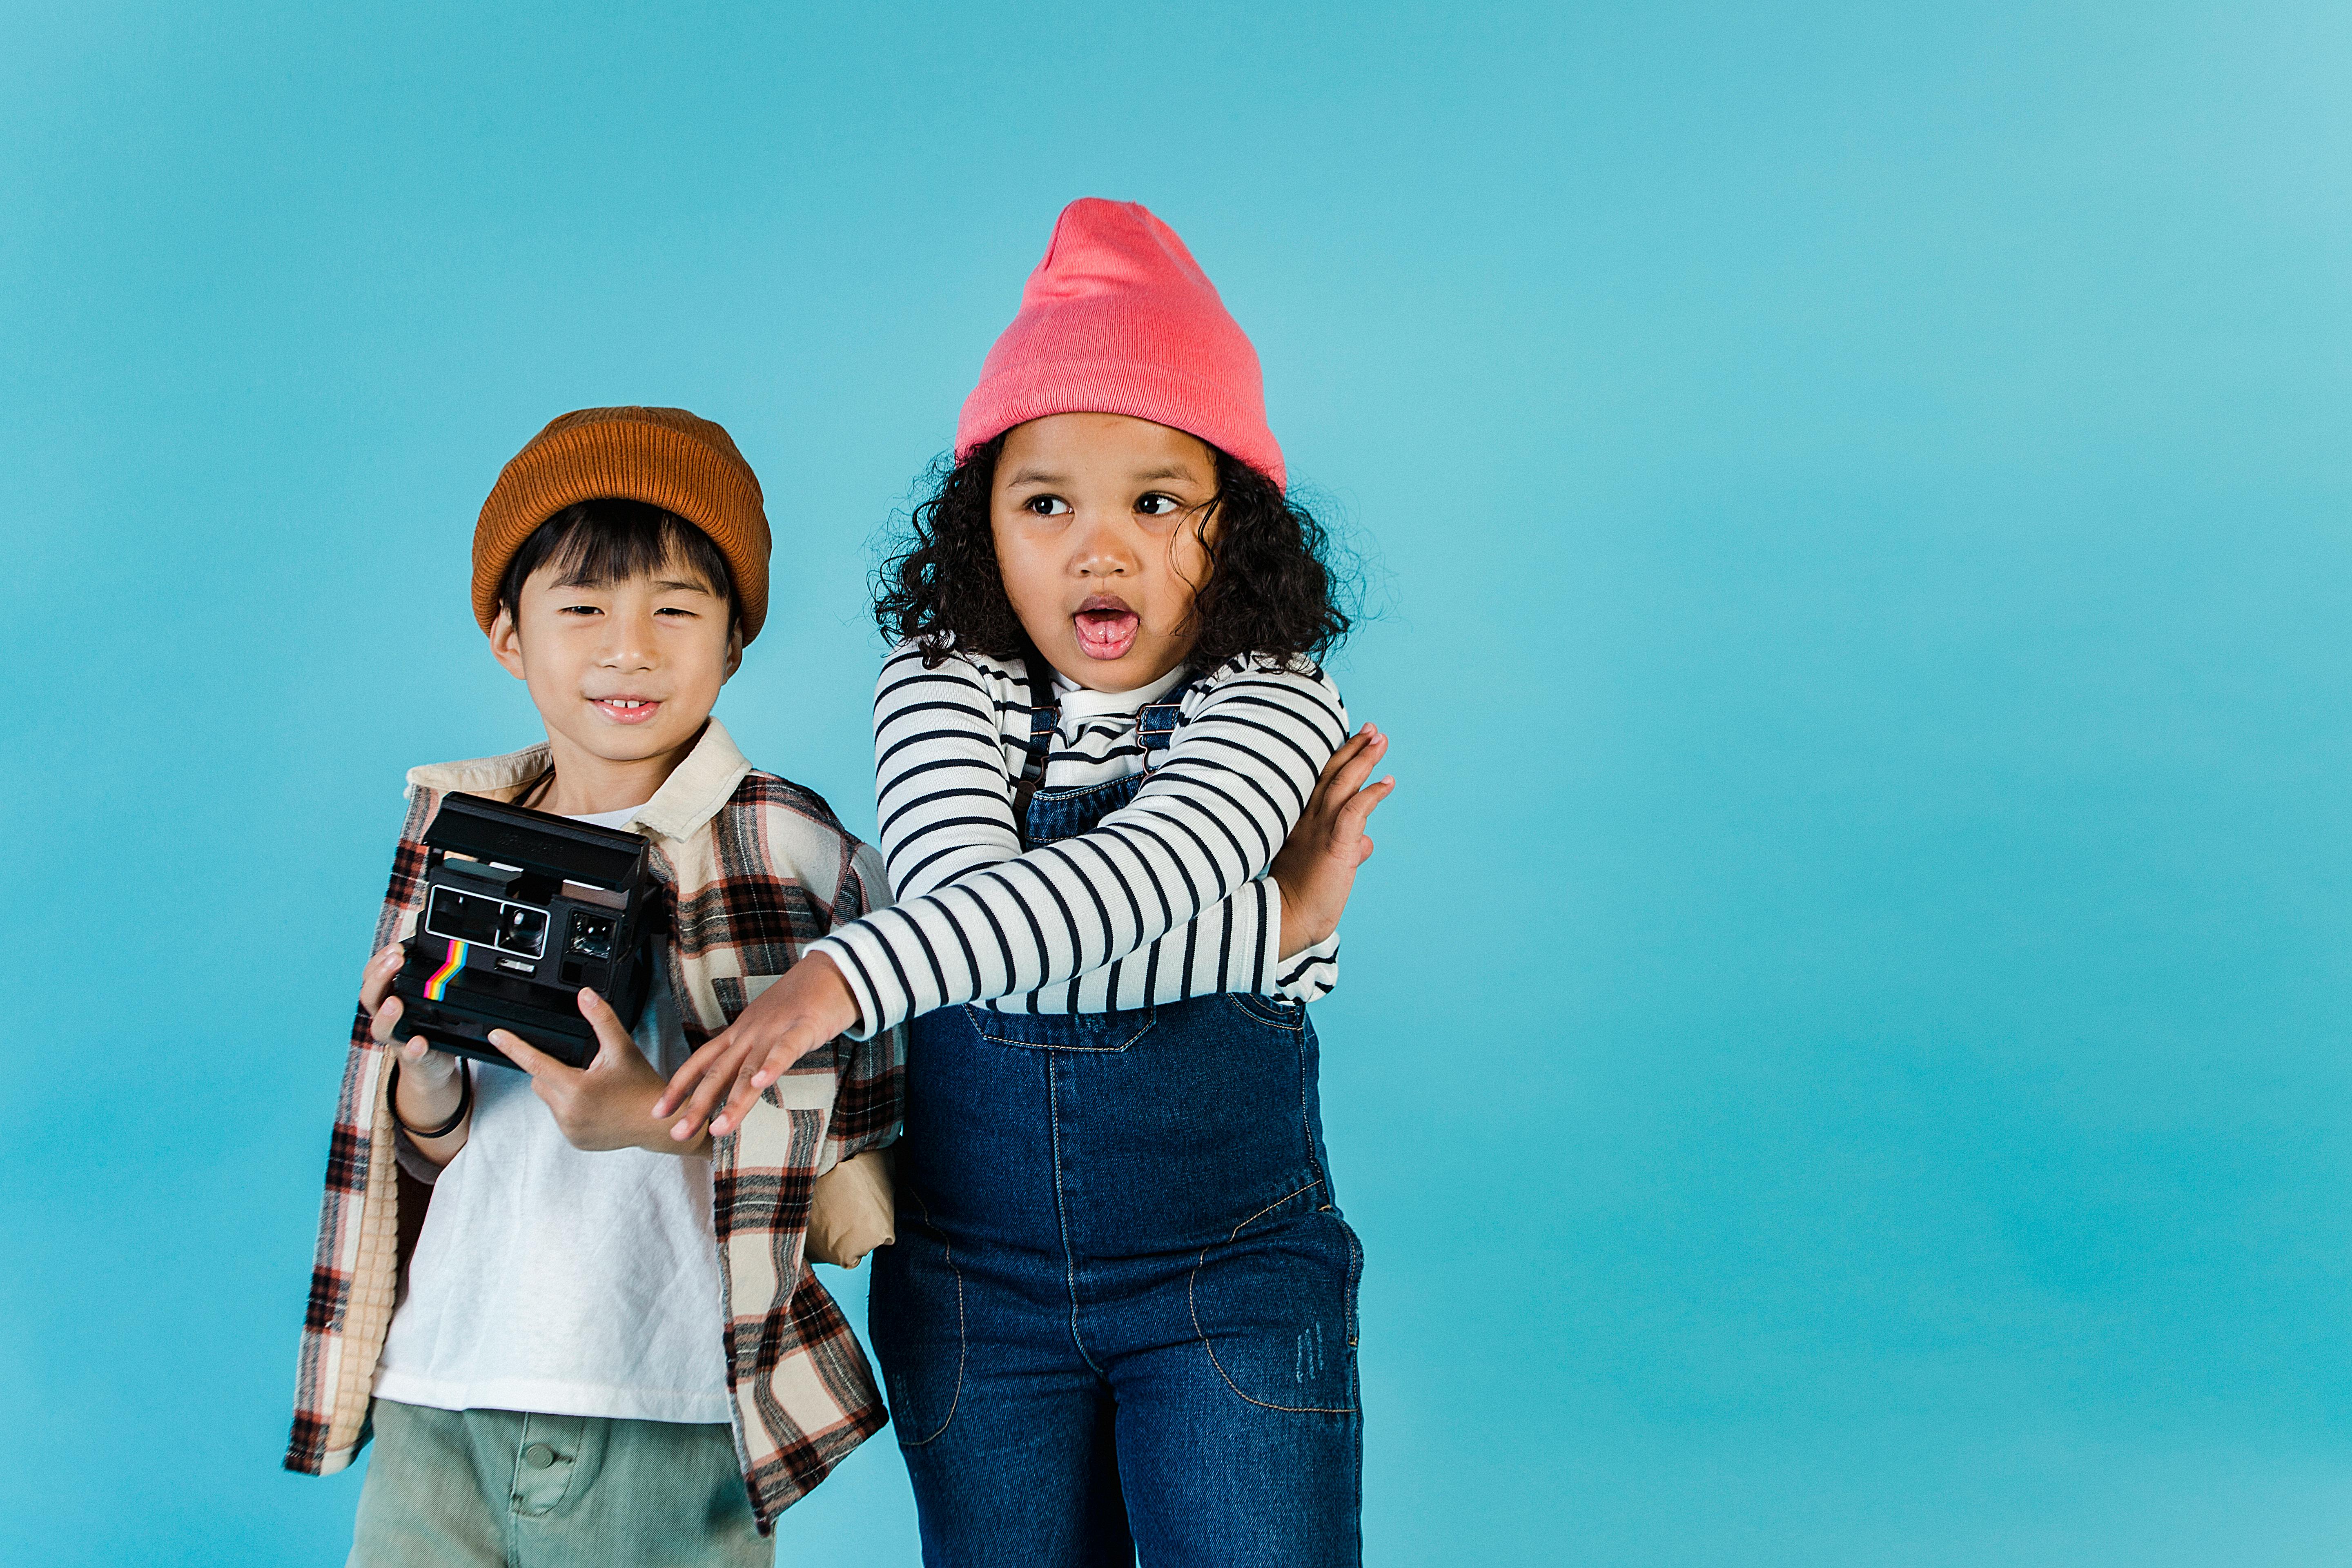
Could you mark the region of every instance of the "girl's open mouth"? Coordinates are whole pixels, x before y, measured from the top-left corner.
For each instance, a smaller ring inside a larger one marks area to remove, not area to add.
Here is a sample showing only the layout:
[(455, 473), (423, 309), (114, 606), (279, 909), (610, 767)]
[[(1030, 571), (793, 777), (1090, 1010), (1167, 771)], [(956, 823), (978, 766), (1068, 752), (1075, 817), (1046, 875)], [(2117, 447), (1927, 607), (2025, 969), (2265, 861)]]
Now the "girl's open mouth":
[(1080, 650), (1092, 659), (1116, 660), (1131, 649), (1140, 628), (1140, 616), (1115, 595), (1100, 595), (1088, 598), (1072, 616)]
[(607, 719), (622, 724), (638, 724), (649, 720), (659, 710), (659, 700), (627, 697), (592, 700), (593, 703)]

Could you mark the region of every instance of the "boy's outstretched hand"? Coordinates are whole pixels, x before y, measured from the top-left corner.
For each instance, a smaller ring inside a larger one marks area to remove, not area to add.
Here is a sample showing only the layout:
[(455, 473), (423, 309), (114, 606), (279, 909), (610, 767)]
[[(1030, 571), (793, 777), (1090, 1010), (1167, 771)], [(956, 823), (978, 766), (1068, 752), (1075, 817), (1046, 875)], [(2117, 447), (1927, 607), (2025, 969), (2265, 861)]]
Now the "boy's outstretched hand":
[(1272, 870), (1282, 901), (1279, 954), (1286, 959), (1328, 938), (1336, 930), (1360, 867), (1373, 854), (1373, 842), (1363, 833), (1370, 815), (1396, 787), (1393, 775), (1369, 785), (1365, 783), (1388, 747), (1388, 737), (1368, 723), (1337, 751), (1323, 768), (1305, 812), (1274, 860)]
[[(736, 1131), (760, 1094), (798, 1059), (857, 1025), (860, 1016), (847, 984), (831, 960), (818, 953), (806, 955), (747, 1005), (730, 1027), (709, 1039), (681, 1066), (651, 1110), (655, 1119), (676, 1117), (667, 1135), (679, 1143), (697, 1137), (706, 1122), (712, 1137)], [(715, 1117), (711, 1113), (723, 1095), (727, 1103)]]
[(574, 1068), (541, 1051), (509, 1030), (491, 1030), (488, 1040), (531, 1078), (534, 1090), (550, 1110), (566, 1140), (582, 1150), (601, 1151), (630, 1147), (678, 1154), (700, 1152), (698, 1142), (665, 1136), (650, 1121), (648, 1109), (663, 1090), (663, 1080), (607, 1002), (593, 989), (582, 988), (578, 997), (580, 1010), (596, 1033), (600, 1049), (585, 1068)]

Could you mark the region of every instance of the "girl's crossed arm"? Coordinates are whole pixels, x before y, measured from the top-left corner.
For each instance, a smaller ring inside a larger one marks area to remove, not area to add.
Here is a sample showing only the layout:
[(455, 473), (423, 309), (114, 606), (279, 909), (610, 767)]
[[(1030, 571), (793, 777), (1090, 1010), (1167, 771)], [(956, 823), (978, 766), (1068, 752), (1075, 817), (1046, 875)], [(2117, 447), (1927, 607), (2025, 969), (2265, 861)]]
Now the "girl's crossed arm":
[[(1009, 805), (999, 806), (1009, 847), (974, 842), (967, 873), (948, 886), (869, 915), (812, 945), (803, 960), (677, 1071), (655, 1112), (676, 1118), (671, 1135), (694, 1138), (723, 1094), (727, 1110), (709, 1122), (714, 1135), (732, 1126), (759, 1091), (806, 1051), (844, 1032), (860, 1037), (939, 1006), (1034, 989), (1076, 976), (1161, 936), (1234, 894), (1273, 859), (1313, 798), (1319, 825), (1329, 823), (1330, 854), (1351, 868), (1369, 850), (1362, 821), (1389, 787), (1356, 788), (1376, 757), (1379, 736), (1373, 734), (1342, 771), (1343, 790), (1317, 776), (1348, 737), (1338, 691), (1319, 671), (1261, 668), (1241, 658), (1220, 668), (1160, 768), (1129, 805), (1109, 815), (1092, 832), (1017, 855), (989, 853), (1013, 846)], [(988, 787), (971, 768), (954, 763), (938, 768), (935, 787), (916, 792), (950, 814), (969, 808), (978, 816)], [(940, 688), (940, 704), (904, 735), (881, 743), (911, 743), (926, 724), (961, 729), (972, 756), (980, 761), (982, 728), (952, 716), (970, 702)]]
[[(909, 647), (886, 662), (877, 689), (875, 720), (880, 836), (897, 896), (904, 900), (938, 892), (1022, 853), (1014, 816), (1014, 782), (1031, 711), (1014, 678), (956, 656), (927, 670), (919, 649)], [(1259, 876), (1156, 939), (1114, 952), (1108, 965), (1070, 979), (1066, 1010), (1141, 1005), (1223, 991), (1286, 994), (1309, 1002), (1328, 994), (1336, 976), (1334, 943), (1301, 902), (1299, 879), (1287, 860), (1280, 876)]]
[[(927, 832), (914, 837), (893, 877), (920, 877), (951, 863), (951, 881), (840, 930), (813, 947), (840, 966), (858, 1006), (858, 1036), (937, 1007), (1034, 990), (1098, 969), (1221, 904), (1267, 868), (1303, 814), (1324, 764), (1347, 739), (1347, 720), (1336, 689), (1319, 671), (1264, 668), (1239, 658), (1216, 670), (1169, 751), (1167, 762), (1150, 775), (1134, 799), (1087, 833), (1016, 855), (999, 753), (992, 802), (961, 792), (987, 788), (975, 770), (951, 764), (896, 793), (908, 797), (885, 810), (885, 847), (901, 837), (909, 813), (945, 802), (953, 821), (965, 806), (992, 805), (1001, 841), (926, 853), (922, 838), (952, 837)], [(926, 786), (933, 777), (969, 782)]]

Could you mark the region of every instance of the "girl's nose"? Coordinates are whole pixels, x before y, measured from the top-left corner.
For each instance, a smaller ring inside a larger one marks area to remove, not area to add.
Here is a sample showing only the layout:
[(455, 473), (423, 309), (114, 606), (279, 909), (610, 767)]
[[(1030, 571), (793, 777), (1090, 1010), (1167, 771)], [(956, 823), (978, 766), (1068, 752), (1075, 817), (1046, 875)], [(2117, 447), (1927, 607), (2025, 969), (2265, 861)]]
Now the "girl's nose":
[(1122, 576), (1131, 574), (1134, 569), (1134, 559), (1119, 531), (1112, 527), (1096, 524), (1086, 528), (1076, 541), (1072, 559), (1073, 569), (1081, 577)]

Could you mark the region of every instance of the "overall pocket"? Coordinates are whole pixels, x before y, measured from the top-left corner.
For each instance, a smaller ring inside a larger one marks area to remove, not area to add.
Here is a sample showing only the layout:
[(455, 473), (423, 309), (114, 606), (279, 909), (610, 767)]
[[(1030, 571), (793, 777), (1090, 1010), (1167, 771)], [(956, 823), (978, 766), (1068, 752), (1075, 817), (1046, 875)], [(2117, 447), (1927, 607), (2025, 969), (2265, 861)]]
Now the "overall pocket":
[(1362, 1259), (1361, 1245), (1337, 1209), (1322, 1204), (1323, 1189), (1319, 1184), (1240, 1228), (1231, 1240), (1202, 1250), (1190, 1284), (1193, 1325), (1215, 1373), (1234, 1394), (1254, 1406), (1291, 1413), (1350, 1414), (1359, 1407), (1356, 1370), (1357, 1302)]
[(880, 1369), (898, 1441), (902, 1447), (919, 1447), (940, 1437), (952, 1423), (961, 1394), (967, 1352), (966, 1301), (963, 1282), (950, 1247), (940, 1232), (902, 1206), (898, 1216), (899, 1240), (876, 1252), (868, 1307), (868, 1331)]

